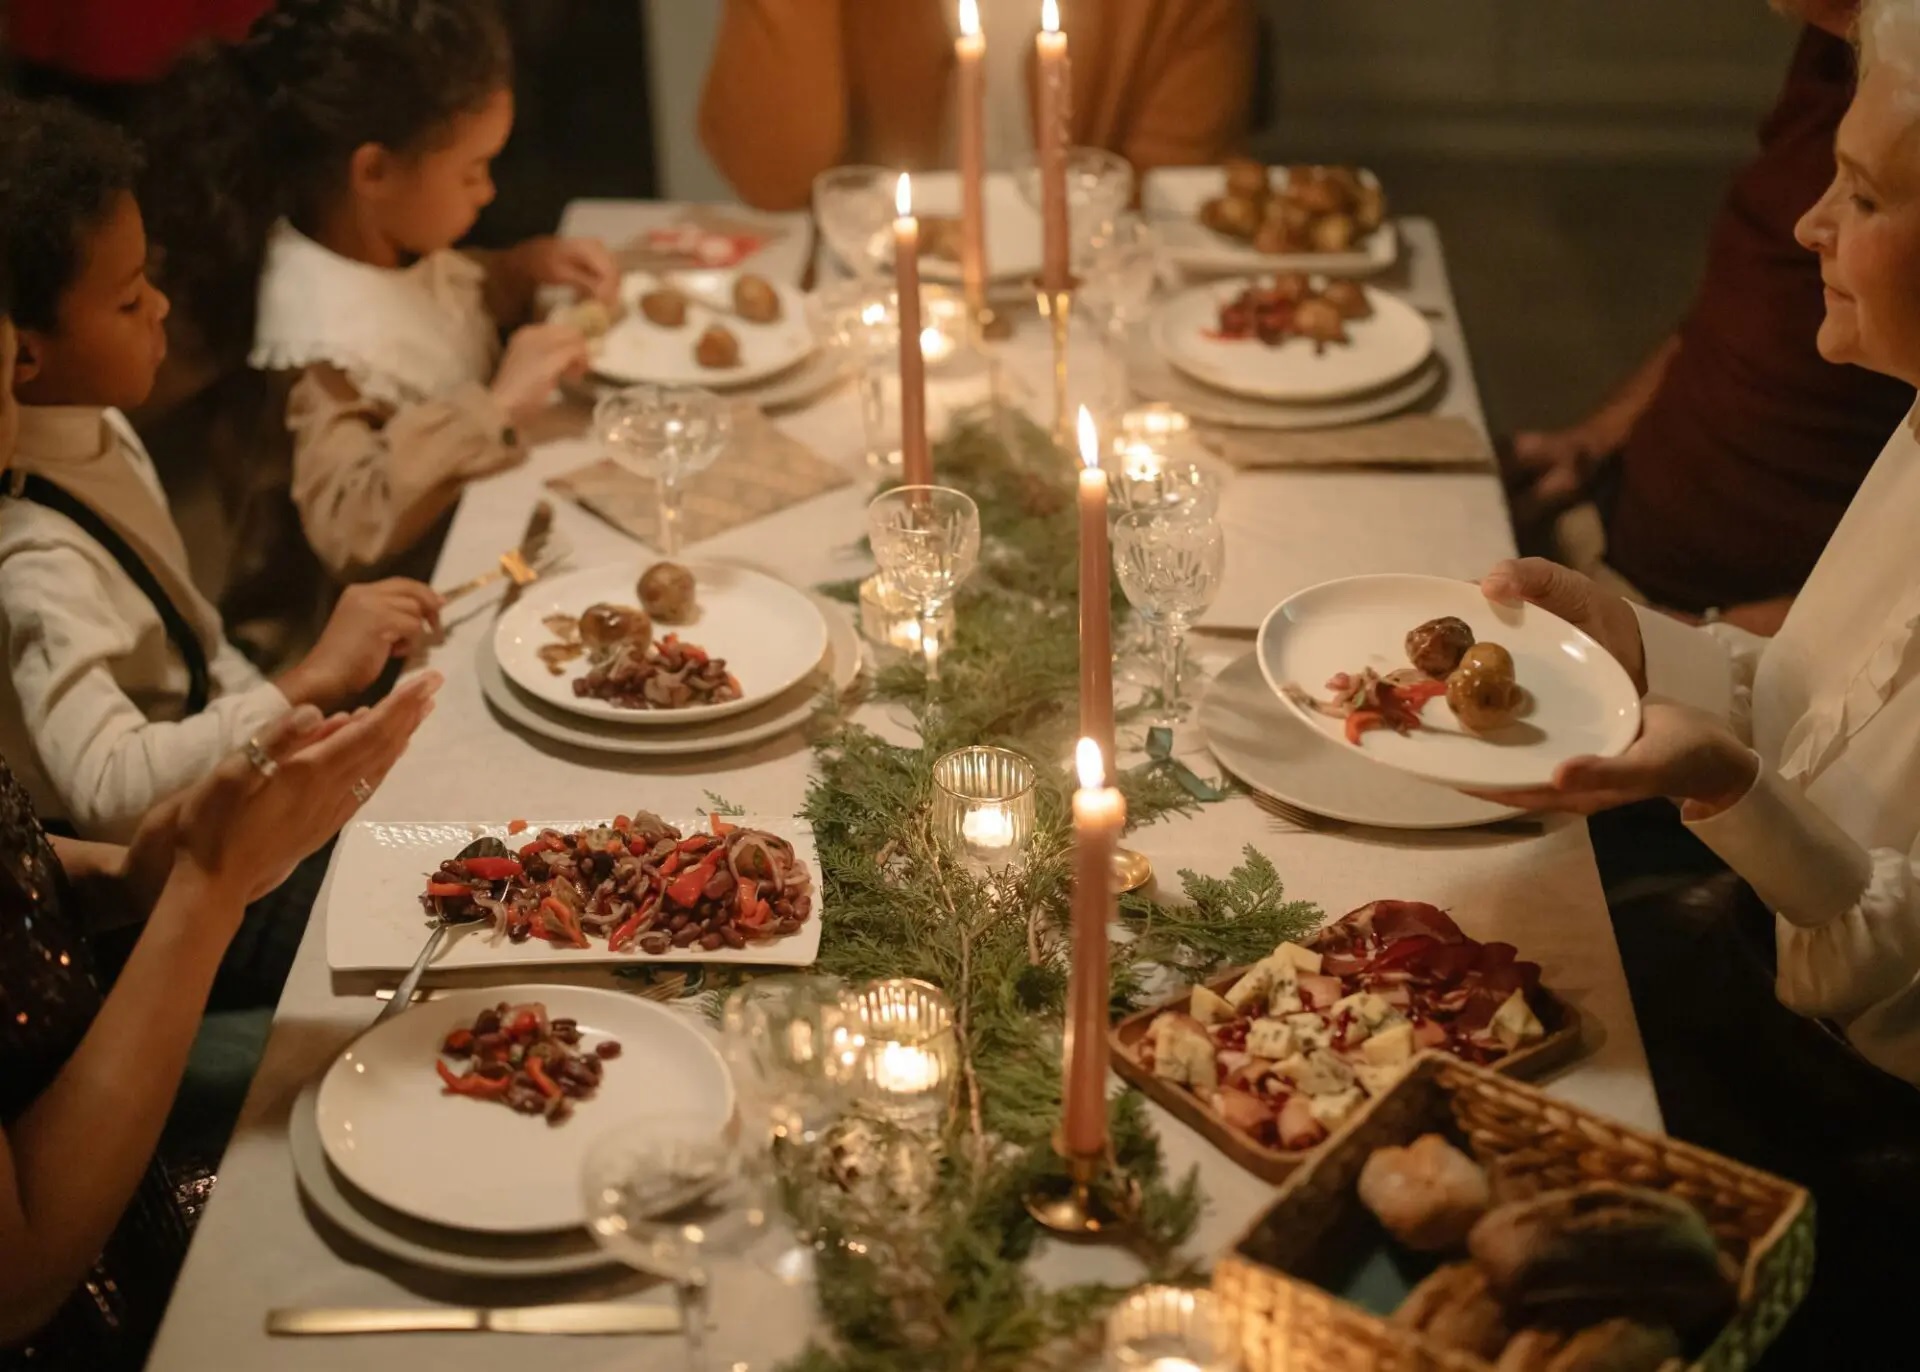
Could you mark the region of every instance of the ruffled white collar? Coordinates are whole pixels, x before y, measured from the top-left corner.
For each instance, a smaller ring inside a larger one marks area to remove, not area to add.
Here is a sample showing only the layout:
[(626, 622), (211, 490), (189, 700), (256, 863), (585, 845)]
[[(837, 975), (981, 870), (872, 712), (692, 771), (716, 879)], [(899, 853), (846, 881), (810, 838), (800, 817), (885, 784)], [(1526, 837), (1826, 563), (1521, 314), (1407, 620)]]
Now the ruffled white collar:
[(281, 221), (270, 235), (259, 291), (258, 314), (250, 364), (260, 370), (301, 370), (322, 362), (340, 369), (366, 397), (399, 406), (441, 396), (464, 385), (489, 380), (498, 358), (497, 327), (483, 304), (484, 271), (476, 262), (452, 250), (439, 251), (404, 269), (383, 269), (342, 257)]

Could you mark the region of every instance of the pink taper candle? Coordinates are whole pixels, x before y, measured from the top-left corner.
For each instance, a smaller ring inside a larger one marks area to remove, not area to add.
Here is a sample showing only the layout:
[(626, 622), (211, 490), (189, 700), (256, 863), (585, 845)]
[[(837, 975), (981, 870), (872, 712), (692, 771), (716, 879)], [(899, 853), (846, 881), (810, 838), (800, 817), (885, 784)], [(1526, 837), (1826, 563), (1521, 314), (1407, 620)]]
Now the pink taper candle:
[(985, 85), (984, 70), (985, 47), (976, 0), (959, 0), (960, 35), (956, 42), (959, 154), (961, 181), (961, 273), (966, 302), (975, 318), (984, 306), (986, 278), (984, 188), (985, 162), (984, 104)]
[(911, 210), (910, 177), (904, 173), (898, 179), (896, 199), (897, 215), (894, 225), (897, 308), (899, 331), (900, 404), (904, 477), (906, 485), (932, 485), (932, 472), (926, 420), (925, 367), (921, 339), (920, 291), (918, 257), (919, 229)]
[(1088, 408), (1081, 405), (1078, 415), (1078, 440), (1083, 465), (1078, 486), (1080, 634), (1080, 734), (1091, 739), (1110, 755), (1114, 749), (1110, 580), (1111, 570), (1108, 529), (1108, 491), (1106, 475), (1100, 464), (1099, 438)]
[(1066, 178), (1069, 134), (1070, 94), (1070, 68), (1066, 34), (1061, 32), (1057, 0), (1042, 0), (1042, 30), (1036, 37), (1038, 64), (1037, 137), (1042, 199), (1043, 239), (1042, 288), (1051, 294), (1071, 290), (1070, 241)]
[(1072, 799), (1075, 842), (1071, 956), (1065, 1038), (1065, 1081), (1061, 1140), (1068, 1156), (1085, 1158), (1103, 1153), (1107, 1145), (1106, 1085), (1108, 1069), (1109, 962), (1108, 930), (1115, 908), (1113, 865), (1116, 845), (1125, 821), (1125, 803), (1120, 791), (1106, 785), (1103, 752), (1094, 740), (1082, 737), (1076, 750), (1079, 787)]

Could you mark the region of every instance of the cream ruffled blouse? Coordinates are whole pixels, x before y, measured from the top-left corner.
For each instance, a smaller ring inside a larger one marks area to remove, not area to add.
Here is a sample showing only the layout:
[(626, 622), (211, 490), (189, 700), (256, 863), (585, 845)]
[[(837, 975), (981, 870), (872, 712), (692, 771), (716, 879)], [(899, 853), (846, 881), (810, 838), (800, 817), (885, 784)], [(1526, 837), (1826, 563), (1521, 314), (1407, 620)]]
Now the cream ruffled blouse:
[(1920, 451), (1920, 406), (1888, 441), (1777, 636), (1769, 641), (1723, 625), (1694, 631), (1652, 612), (1641, 613), (1651, 693), (1726, 713), (1762, 760), (1760, 780), (1736, 806), (1690, 825), (1778, 914), (1779, 997), (1798, 1012), (1837, 1021), (1863, 1055), (1893, 1074), (1920, 1085), (1920, 746)]

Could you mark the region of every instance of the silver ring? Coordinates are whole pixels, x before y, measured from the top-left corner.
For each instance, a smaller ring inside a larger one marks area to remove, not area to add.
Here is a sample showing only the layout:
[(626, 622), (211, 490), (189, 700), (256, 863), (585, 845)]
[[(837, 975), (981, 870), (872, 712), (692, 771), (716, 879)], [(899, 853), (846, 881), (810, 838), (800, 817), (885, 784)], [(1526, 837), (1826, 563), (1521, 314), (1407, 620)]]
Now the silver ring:
[(352, 784), (351, 791), (357, 803), (364, 805), (374, 795), (374, 787), (364, 779), (359, 779)]
[(268, 754), (257, 738), (249, 737), (243, 745), (242, 752), (249, 764), (264, 778), (272, 779), (279, 769), (279, 764)]

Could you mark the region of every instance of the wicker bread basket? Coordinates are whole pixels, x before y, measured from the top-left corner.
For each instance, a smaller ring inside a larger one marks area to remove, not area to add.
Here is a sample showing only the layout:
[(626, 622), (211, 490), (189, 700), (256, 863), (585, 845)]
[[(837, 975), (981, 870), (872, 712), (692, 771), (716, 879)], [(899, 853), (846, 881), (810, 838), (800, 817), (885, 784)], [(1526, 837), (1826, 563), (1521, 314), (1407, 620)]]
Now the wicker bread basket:
[(1491, 1372), (1481, 1358), (1438, 1347), (1322, 1289), (1301, 1275), (1361, 1210), (1355, 1182), (1371, 1152), (1436, 1131), (1450, 1135), (1499, 1177), (1503, 1200), (1592, 1181), (1613, 1181), (1667, 1192), (1693, 1204), (1742, 1271), (1739, 1308), (1690, 1367), (1707, 1372), (1740, 1372), (1754, 1365), (1805, 1294), (1813, 1269), (1813, 1205), (1804, 1189), (1696, 1147), (1614, 1123), (1498, 1074), (1438, 1053), (1426, 1053), (1396, 1088), (1345, 1123), (1328, 1143), (1280, 1187), (1274, 1202), (1216, 1267), (1213, 1286), (1239, 1338), (1247, 1372)]

